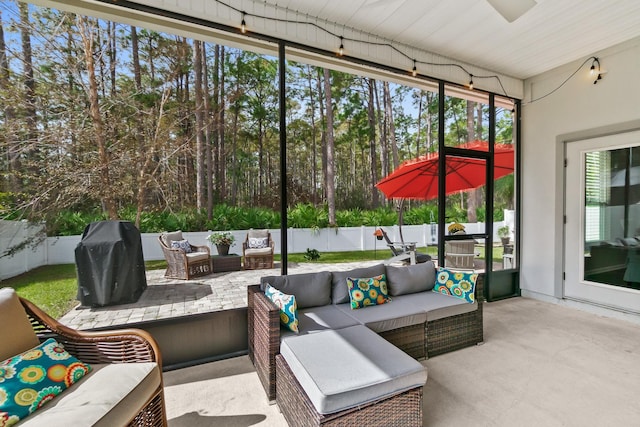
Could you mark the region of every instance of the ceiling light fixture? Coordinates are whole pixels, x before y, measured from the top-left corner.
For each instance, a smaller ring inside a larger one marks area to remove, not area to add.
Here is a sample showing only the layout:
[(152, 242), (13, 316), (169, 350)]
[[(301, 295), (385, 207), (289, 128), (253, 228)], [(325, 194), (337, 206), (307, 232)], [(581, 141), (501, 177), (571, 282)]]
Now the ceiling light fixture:
[(473, 90), (473, 74), (469, 74), (470, 79), (469, 81), (468, 88), (471, 90)]
[(338, 54), (339, 56), (343, 56), (344, 52), (344, 47), (343, 40), (344, 40), (343, 36), (340, 36), (340, 45), (338, 50)]
[(594, 80), (593, 84), (597, 84), (598, 81), (602, 79), (602, 76), (603, 72), (601, 69), (599, 60), (597, 57), (593, 57), (593, 60), (590, 69), (590, 75), (593, 76), (597, 74), (597, 75)]
[(417, 72), (416, 61), (414, 58), (413, 63), (412, 76), (415, 77), (417, 76)]
[(242, 34), (246, 33), (246, 24), (245, 20), (246, 12), (242, 12), (242, 19), (240, 29)]

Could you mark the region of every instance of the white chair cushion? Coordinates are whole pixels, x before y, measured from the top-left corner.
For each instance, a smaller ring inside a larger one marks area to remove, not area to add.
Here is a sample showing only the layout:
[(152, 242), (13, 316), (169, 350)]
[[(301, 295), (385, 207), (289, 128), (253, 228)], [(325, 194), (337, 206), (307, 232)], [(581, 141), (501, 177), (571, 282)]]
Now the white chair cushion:
[(191, 252), (185, 254), (187, 258), (188, 262), (194, 261), (207, 260), (209, 259), (209, 255), (205, 252)]
[(43, 426), (52, 427), (111, 426), (126, 425), (152, 395), (153, 391), (159, 386), (161, 375), (156, 363), (124, 363), (101, 365), (92, 365), (93, 371), (78, 382), (49, 402), (39, 410), (22, 421), (18, 426), (23, 427), (36, 427)]
[(244, 253), (245, 253), (245, 256), (258, 255), (268, 255), (272, 253), (272, 249), (269, 247), (265, 248), (253, 249), (246, 249)]

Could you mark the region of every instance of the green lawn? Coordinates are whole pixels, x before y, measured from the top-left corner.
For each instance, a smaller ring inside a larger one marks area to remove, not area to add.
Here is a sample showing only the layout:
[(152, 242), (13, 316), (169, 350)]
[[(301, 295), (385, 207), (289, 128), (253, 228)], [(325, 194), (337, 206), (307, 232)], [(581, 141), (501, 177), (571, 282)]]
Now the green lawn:
[[(9, 286), (14, 288), (20, 296), (32, 301), (56, 319), (61, 317), (78, 303), (76, 299), (77, 287), (76, 271), (75, 264), (65, 264), (40, 267), (22, 275), (0, 282), (1, 287)], [(322, 263), (331, 263), (352, 262), (374, 260), (385, 260), (391, 256), (390, 250), (383, 248), (373, 251), (329, 252), (320, 253), (320, 258), (315, 262)], [(164, 260), (158, 261), (149, 261), (145, 263), (146, 270), (161, 269), (167, 268)], [(289, 262), (303, 263), (308, 261), (304, 257), (303, 253), (288, 254)], [(421, 252), (426, 252), (433, 257), (437, 257), (437, 248), (433, 247), (424, 248), (417, 248)], [(494, 261), (502, 261), (502, 247), (495, 247), (494, 252)], [(478, 246), (481, 256), (484, 257), (484, 247)], [(280, 256), (276, 254), (275, 259), (280, 261)]]

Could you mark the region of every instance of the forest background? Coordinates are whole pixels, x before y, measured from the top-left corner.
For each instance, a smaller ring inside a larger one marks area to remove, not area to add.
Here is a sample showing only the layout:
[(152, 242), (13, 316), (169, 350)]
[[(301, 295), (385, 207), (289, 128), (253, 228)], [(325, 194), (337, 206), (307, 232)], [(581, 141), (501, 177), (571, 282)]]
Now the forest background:
[[(278, 62), (275, 58), (221, 45), (6, 0), (0, 6), (0, 218), (46, 222), (48, 235), (80, 234), (89, 222), (105, 219), (132, 220), (142, 232), (245, 229), (280, 226)], [(438, 93), (290, 61), (287, 62), (287, 215), (289, 227), (392, 225), (398, 220), (395, 202), (384, 198), (374, 185), (403, 161), (438, 150)], [(447, 96), (445, 100), (446, 141), (449, 146), (488, 137), (488, 105)], [(481, 190), (448, 196), (446, 217), (451, 221), (470, 222), (485, 221)], [(430, 223), (437, 219), (436, 201), (411, 201), (403, 219), (406, 224)], [(494, 220), (502, 220), (502, 209), (513, 209), (513, 175), (496, 181)], [(497, 109), (496, 142), (512, 143), (512, 120), (508, 110)]]

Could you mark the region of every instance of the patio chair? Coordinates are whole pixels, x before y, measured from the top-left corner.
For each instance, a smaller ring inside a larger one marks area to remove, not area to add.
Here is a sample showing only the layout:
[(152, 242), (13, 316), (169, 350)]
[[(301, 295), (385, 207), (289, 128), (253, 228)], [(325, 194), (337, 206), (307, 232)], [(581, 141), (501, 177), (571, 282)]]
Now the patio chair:
[[(158, 238), (161, 247), (167, 264), (167, 269), (165, 273), (165, 277), (170, 278), (188, 280), (192, 278), (207, 275), (212, 272), (210, 254), (210, 250), (208, 246), (198, 246), (190, 244), (187, 240), (183, 238), (181, 230), (173, 232), (163, 232)], [(171, 242), (178, 242), (176, 245)]]
[(474, 269), (475, 247), (475, 240), (472, 239), (468, 240), (445, 241), (445, 266), (449, 267), (470, 269)]
[(243, 244), (244, 269), (268, 269), (273, 268), (274, 260), (275, 245), (272, 239), (269, 231), (265, 229), (261, 230), (256, 230), (250, 229)]
[(392, 242), (385, 231), (381, 227), (380, 229), (389, 249), (390, 249), (394, 256), (385, 261), (385, 264), (390, 264), (396, 262), (401, 262), (406, 265), (409, 264), (423, 263), (432, 260), (430, 255), (421, 253), (416, 251), (416, 242)]
[[(12, 288), (0, 288), (0, 339), (3, 344), (0, 350), (0, 360), (11, 357), (13, 363), (21, 363), (20, 357), (13, 357), (29, 352), (31, 359), (25, 358), (21, 361), (37, 359), (47, 367), (47, 359), (43, 354), (50, 354), (48, 350), (33, 351), (37, 345), (46, 345), (51, 338), (63, 346), (65, 351), (83, 363), (90, 365), (91, 370), (79, 380), (63, 357), (48, 356), (49, 363), (58, 365), (48, 368), (38, 367), (49, 381), (56, 381), (56, 386), (48, 386), (29, 384), (29, 388), (52, 389), (58, 389), (54, 394), (45, 394), (36, 411), (24, 418), (20, 425), (119, 425), (146, 427), (167, 427), (167, 422), (163, 387), (161, 354), (157, 343), (148, 332), (138, 329), (116, 329), (105, 331), (79, 331), (63, 325), (31, 302), (18, 296)], [(59, 383), (67, 384), (68, 377), (76, 383), (65, 390)], [(60, 366), (67, 373), (59, 378)], [(12, 380), (10, 376), (4, 376), (5, 384)], [(55, 366), (57, 379), (51, 376)]]

